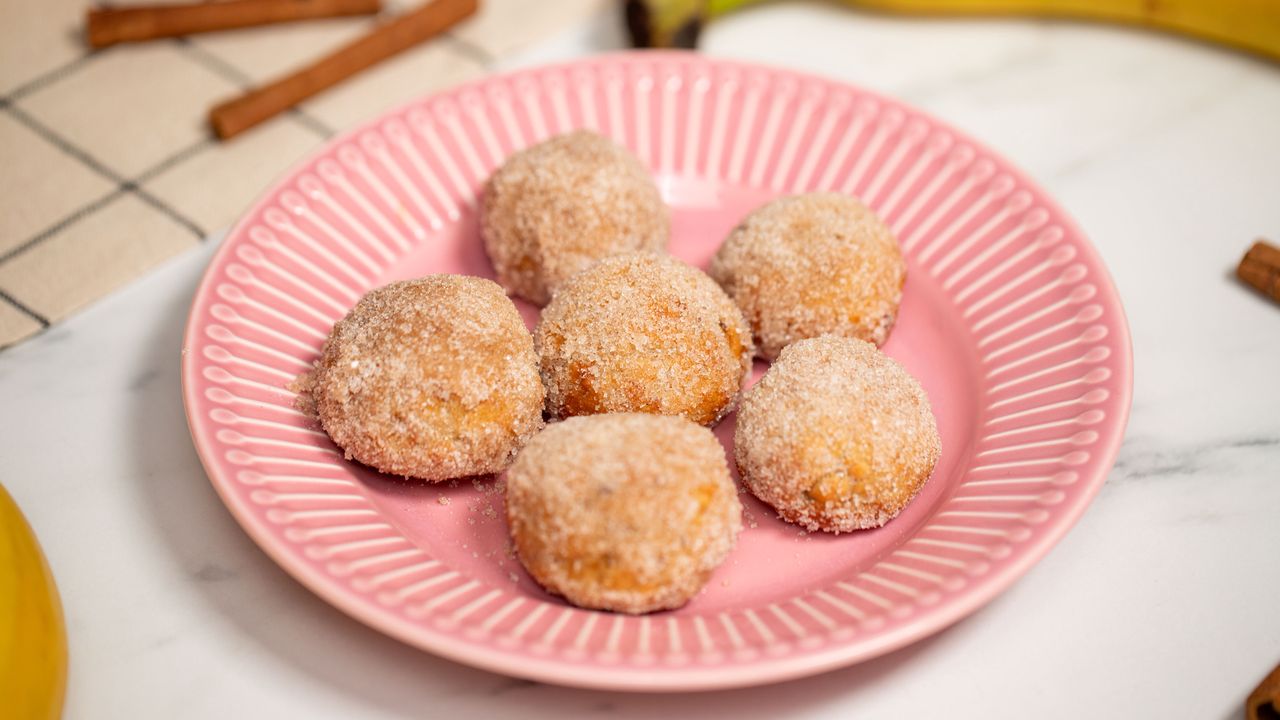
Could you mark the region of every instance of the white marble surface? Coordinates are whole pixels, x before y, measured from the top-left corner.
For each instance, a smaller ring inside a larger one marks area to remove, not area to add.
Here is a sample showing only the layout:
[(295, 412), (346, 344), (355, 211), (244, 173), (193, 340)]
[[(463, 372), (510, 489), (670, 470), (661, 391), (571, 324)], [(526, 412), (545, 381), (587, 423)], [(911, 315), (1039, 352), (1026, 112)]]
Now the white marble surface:
[[(1022, 718), (1239, 717), (1244, 695), (1280, 658), (1280, 310), (1234, 283), (1230, 270), (1253, 236), (1280, 238), (1280, 66), (1166, 36), (1112, 28), (1048, 22), (899, 20), (803, 3), (755, 10), (711, 27), (703, 47), (711, 53), (817, 70), (904, 98), (973, 133), (1022, 165), (1068, 208), (1100, 249), (1121, 289), (1133, 330), (1137, 389), (1128, 436), (1117, 467), (1085, 518), (1045, 560), (990, 606), (929, 640), (863, 665), (783, 685), (699, 695), (635, 696), (540, 686), (454, 665), (380, 636), (324, 604), (274, 566), (237, 527), (204, 478), (187, 435), (178, 388), (178, 347), (190, 296), (212, 248), (190, 253), (42, 337), (0, 354), (0, 476), (36, 527), (61, 586), (69, 627), (72, 660), (68, 718), (725, 716)], [(521, 62), (555, 59), (618, 46), (620, 34), (602, 17), (528, 54)]]

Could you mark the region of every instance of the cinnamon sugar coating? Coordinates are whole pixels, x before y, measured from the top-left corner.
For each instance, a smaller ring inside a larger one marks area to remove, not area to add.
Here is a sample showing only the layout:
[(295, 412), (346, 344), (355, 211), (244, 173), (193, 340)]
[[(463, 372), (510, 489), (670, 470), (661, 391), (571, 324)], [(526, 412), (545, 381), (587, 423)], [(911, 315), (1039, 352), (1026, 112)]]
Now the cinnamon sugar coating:
[(786, 347), (761, 380), (743, 396), (735, 431), (735, 458), (745, 485), (759, 498), (776, 509), (783, 519), (811, 530), (843, 532), (880, 526), (896, 516), (919, 491), (934, 469), (940, 453), (940, 440), (927, 396), (921, 386), (902, 366), (868, 342), (833, 335), (799, 341)]
[(790, 342), (826, 334), (859, 338), (880, 345), (886, 340), (897, 316), (906, 270), (897, 242), (887, 225), (856, 198), (830, 193), (814, 193), (777, 199), (754, 211), (730, 233), (711, 262), (709, 273), (740, 306), (751, 326), (760, 357), (772, 360)]
[(669, 212), (647, 170), (627, 150), (600, 135), (587, 131), (576, 131), (550, 139), (510, 156), (488, 181), (481, 198), (480, 227), (484, 244), (501, 284), (511, 293), (543, 306), (561, 283), (596, 260), (624, 251), (665, 251), (669, 233)]
[(531, 337), (511, 300), (496, 283), (482, 278), (453, 275), (435, 275), (388, 285), (366, 294), (345, 318), (336, 323), (306, 384), (321, 425), (346, 456), (386, 473), (437, 481), (504, 470), (524, 442), (541, 427), (545, 392), (539, 379)]
[(737, 307), (710, 278), (700, 271), (668, 256), (648, 253), (634, 253), (606, 258), (570, 279), (544, 310), (534, 336), (548, 397), (547, 410), (552, 418), (611, 412), (644, 412), (682, 416), (699, 424), (712, 425), (732, 409), (751, 367), (752, 349), (749, 330)]
[(678, 608), (696, 594), (731, 550), (741, 527), (741, 506), (720, 444), (709, 430), (679, 418), (640, 414), (608, 414), (572, 418), (549, 426), (530, 441), (507, 473), (506, 510), (518, 558), (542, 586), (581, 607), (636, 613)]

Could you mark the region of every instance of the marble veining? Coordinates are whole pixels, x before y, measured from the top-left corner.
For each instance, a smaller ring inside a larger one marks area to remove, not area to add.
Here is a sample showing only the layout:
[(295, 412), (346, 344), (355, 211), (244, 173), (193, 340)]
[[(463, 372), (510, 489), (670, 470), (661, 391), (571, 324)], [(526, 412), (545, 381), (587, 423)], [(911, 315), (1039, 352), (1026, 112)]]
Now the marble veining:
[(1262, 464), (1274, 458), (1280, 445), (1280, 436), (1250, 434), (1246, 433), (1190, 445), (1170, 445), (1148, 437), (1129, 436), (1117, 459), (1113, 472), (1109, 478), (1109, 483), (1145, 482), (1180, 477), (1196, 476), (1203, 473), (1222, 473), (1240, 469), (1242, 465)]

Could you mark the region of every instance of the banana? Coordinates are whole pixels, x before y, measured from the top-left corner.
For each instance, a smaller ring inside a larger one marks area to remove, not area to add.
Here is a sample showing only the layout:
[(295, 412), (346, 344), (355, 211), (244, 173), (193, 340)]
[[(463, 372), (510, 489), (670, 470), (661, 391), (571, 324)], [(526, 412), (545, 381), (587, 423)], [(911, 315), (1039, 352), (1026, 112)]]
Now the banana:
[(0, 715), (17, 720), (44, 720), (61, 717), (66, 682), (67, 647), (61, 607), (53, 577), (30, 527), (5, 489), (0, 485)]
[[(1181, 33), (1206, 40), (1220, 43), (1280, 61), (1280, 3), (1275, 0), (840, 0), (844, 5), (876, 12), (949, 16), (1041, 16), (1126, 23)], [(706, 23), (723, 14), (760, 1), (756, 0), (625, 0), (625, 13), (633, 44), (639, 47), (694, 47), (700, 30)]]

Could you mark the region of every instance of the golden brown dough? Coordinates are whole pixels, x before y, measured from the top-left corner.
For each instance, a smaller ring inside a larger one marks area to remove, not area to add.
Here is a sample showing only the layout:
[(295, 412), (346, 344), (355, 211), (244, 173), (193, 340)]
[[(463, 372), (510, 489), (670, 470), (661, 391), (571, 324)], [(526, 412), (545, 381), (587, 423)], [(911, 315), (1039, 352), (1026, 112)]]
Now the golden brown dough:
[(745, 393), (737, 417), (734, 454), (744, 483), (758, 498), (774, 507), (784, 519), (810, 529), (843, 532), (880, 526), (896, 516), (918, 492), (932, 472), (940, 454), (940, 440), (929, 402), (920, 384), (895, 361), (865, 341), (825, 335), (788, 345), (758, 384)]
[(479, 222), (485, 247), (502, 285), (509, 291), (539, 305), (547, 304), (553, 291), (568, 278), (598, 259), (624, 251), (665, 251), (669, 233), (669, 213), (650, 175), (640, 162), (625, 149), (602, 136), (588, 131), (577, 131), (552, 138), (513, 155), (490, 177), (482, 196)]
[(549, 590), (582, 607), (638, 613), (681, 607), (700, 590), (733, 547), (741, 526), (741, 506), (720, 444), (709, 430), (683, 419), (645, 414), (613, 414), (571, 418), (551, 425), (531, 440), (507, 473), (506, 509), (513, 540), (520, 559), (532, 577)]
[(857, 198), (830, 193), (816, 193), (780, 198), (757, 209), (731, 232), (711, 262), (709, 273), (739, 305), (752, 328), (760, 357), (773, 360), (788, 343), (825, 334), (859, 338), (880, 345), (886, 340), (896, 318), (906, 271), (897, 242), (889, 228)]
[(711, 279), (697, 269), (664, 255), (633, 253), (605, 258), (568, 281), (544, 310), (535, 334), (543, 381), (548, 390), (548, 412), (553, 418), (609, 412), (643, 412), (682, 416), (699, 424), (712, 425), (732, 409), (751, 366), (752, 350), (749, 329), (736, 306)]
[(469, 276), (438, 275), (391, 284), (367, 293), (347, 316), (336, 323), (311, 374), (309, 391), (322, 426), (348, 457), (388, 473), (436, 481), (503, 470), (528, 437), (541, 428), (545, 393), (539, 379), (531, 337), (509, 297), (493, 281)]

